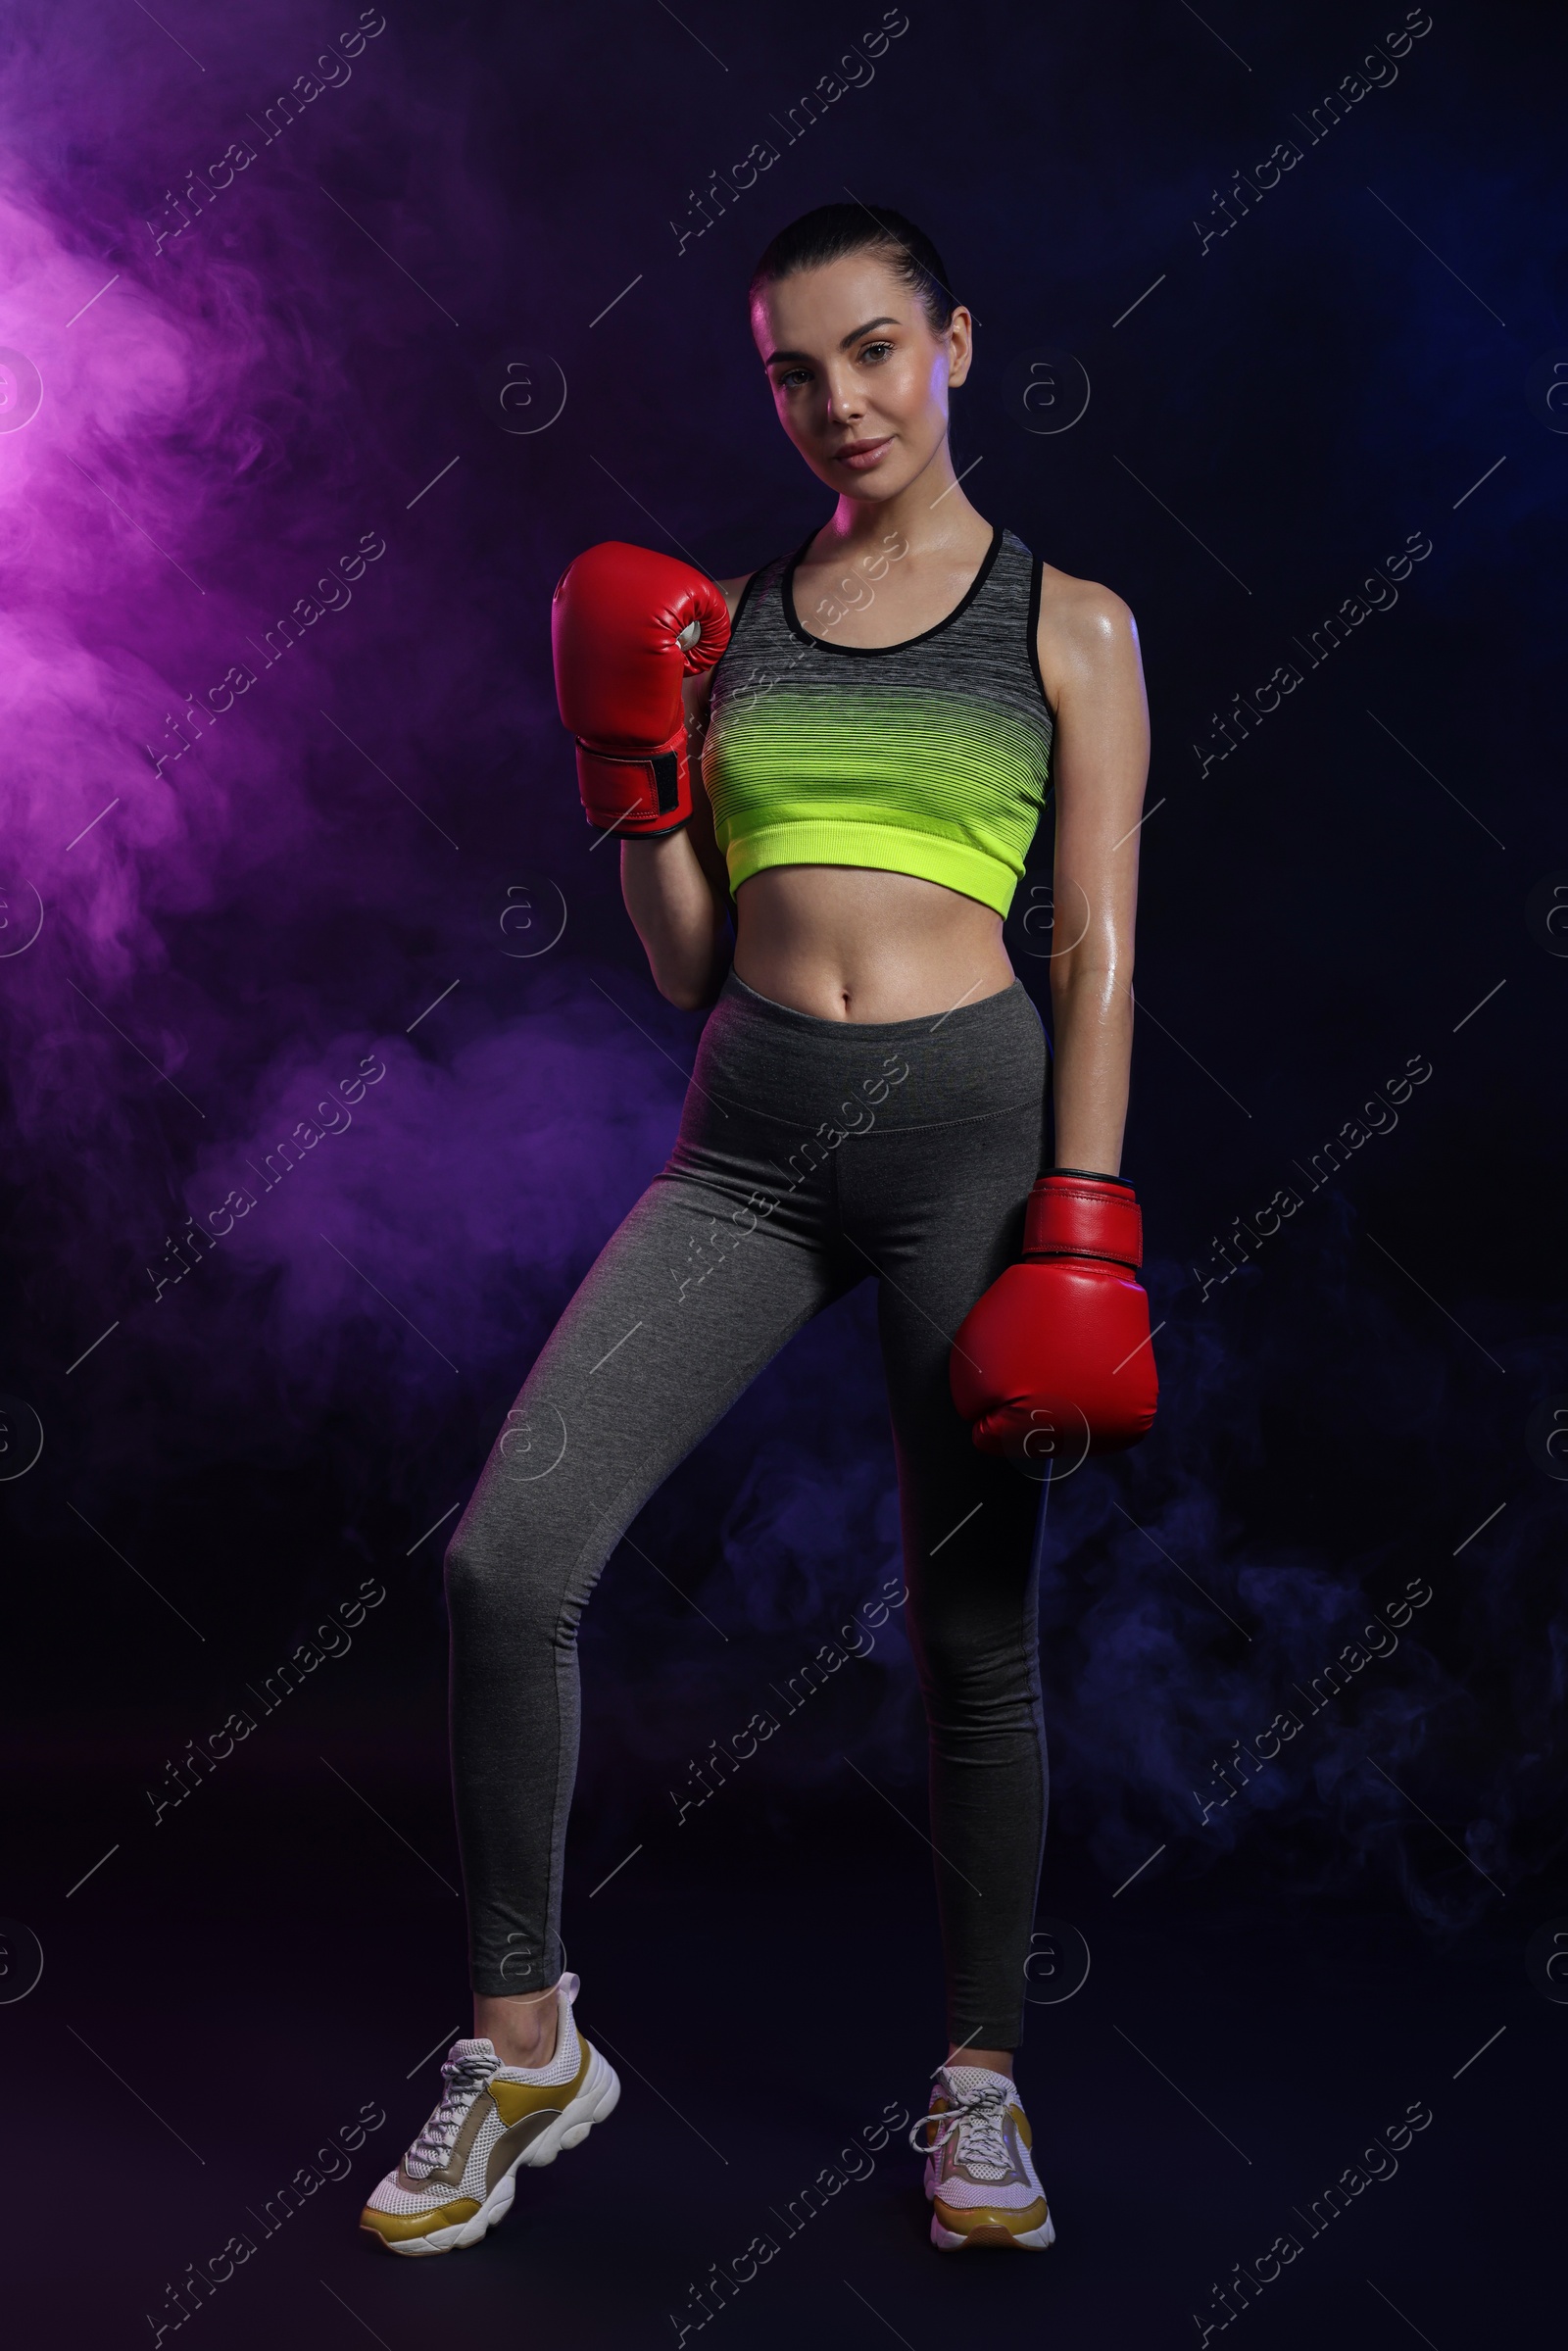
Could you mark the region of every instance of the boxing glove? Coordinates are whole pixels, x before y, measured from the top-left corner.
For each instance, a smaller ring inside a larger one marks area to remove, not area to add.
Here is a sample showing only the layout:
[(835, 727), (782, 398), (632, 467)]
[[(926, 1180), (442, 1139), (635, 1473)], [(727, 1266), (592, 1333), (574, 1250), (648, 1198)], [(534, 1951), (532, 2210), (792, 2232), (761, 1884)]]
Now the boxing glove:
[(726, 601), (713, 583), (686, 563), (629, 544), (606, 541), (589, 549), (570, 564), (556, 587), (551, 613), (555, 676), (560, 717), (576, 738), (579, 789), (589, 824), (601, 830), (617, 829), (630, 838), (676, 831), (691, 815), (691, 782), (682, 698), (682, 678), (716, 662), (729, 639)]
[(1023, 1259), (1005, 1270), (971, 1309), (958, 1330), (950, 1359), (950, 1387), (957, 1410), (970, 1422), (977, 1448), (1030, 1465), (1075, 1468), (1087, 1454), (1122, 1449), (1139, 1442), (1152, 1423), (1158, 1398), (1147, 1295), (1135, 1278), (1142, 1256), (1141, 1218), (1133, 1187), (1115, 1177), (1059, 1169), (1035, 1181), (1027, 1203)]

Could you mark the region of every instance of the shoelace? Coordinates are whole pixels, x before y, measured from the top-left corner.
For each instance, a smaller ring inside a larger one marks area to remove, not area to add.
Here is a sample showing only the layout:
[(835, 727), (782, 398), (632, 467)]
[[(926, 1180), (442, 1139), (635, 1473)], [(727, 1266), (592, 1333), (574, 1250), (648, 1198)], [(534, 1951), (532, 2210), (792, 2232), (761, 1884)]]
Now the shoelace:
[[(1000, 2084), (983, 2086), (952, 2101), (945, 2111), (932, 2110), (918, 2120), (909, 2132), (909, 2143), (916, 2152), (934, 2155), (956, 2131), (958, 2135), (956, 2157), (959, 2162), (990, 2166), (1004, 2174), (1012, 2168), (1013, 2158), (1004, 2131), (1010, 2094), (1008, 2089)], [(935, 2134), (923, 2139), (921, 2134), (931, 2131)]]
[(443, 2091), (438, 2107), (423, 2127), (405, 2159), (404, 2170), (409, 2179), (425, 2178), (446, 2162), (472, 2096), (485, 2085), (495, 2069), (495, 2060), (475, 2054), (455, 2062), (448, 2060), (442, 2064)]

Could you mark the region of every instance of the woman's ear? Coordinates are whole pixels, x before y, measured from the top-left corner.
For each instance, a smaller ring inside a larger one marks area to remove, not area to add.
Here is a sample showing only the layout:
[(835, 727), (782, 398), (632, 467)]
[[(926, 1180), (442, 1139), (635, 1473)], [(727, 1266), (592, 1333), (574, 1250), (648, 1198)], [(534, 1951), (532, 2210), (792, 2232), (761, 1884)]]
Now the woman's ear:
[(972, 318), (965, 306), (956, 306), (948, 330), (950, 353), (950, 387), (957, 387), (964, 382), (969, 371), (973, 354)]

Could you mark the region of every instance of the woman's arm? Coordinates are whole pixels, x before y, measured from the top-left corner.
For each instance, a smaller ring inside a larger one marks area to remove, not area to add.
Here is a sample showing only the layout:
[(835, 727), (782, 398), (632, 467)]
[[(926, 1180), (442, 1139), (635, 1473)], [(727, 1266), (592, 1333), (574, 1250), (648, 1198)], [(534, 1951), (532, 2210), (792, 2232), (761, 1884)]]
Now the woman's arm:
[[(725, 862), (714, 836), (711, 808), (701, 779), (701, 747), (706, 732), (713, 673), (710, 668), (687, 679), (683, 689), (692, 775), (692, 817), (680, 831), (641, 840), (623, 839), (620, 847), (622, 895), (626, 909), (644, 947), (656, 986), (665, 999), (683, 1009), (696, 1009), (715, 999), (730, 957), (729, 900)], [(732, 618), (746, 579), (718, 582)]]
[(1043, 603), (1038, 643), (1043, 676), (1055, 708), (1057, 726), (1054, 755), (1056, 808), (1054, 951), (1050, 969), (1054, 1034), (1054, 1081), (1056, 1165), (1117, 1175), (1128, 1102), (1133, 1011), (1132, 989), (1140, 827), (1150, 750), (1148, 713), (1135, 621), (1126, 604), (1102, 586), (1058, 577)]

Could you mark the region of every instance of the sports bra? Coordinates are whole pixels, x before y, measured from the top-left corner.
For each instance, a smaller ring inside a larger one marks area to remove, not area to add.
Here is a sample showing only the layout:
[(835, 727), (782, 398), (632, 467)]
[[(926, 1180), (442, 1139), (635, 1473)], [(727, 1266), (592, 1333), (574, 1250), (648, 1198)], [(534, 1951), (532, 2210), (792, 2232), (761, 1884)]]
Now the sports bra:
[(812, 635), (799, 622), (794, 596), (794, 574), (810, 542), (754, 573), (740, 600), (727, 648), (714, 672), (702, 768), (732, 891), (764, 867), (825, 863), (900, 872), (941, 883), (1006, 915), (1048, 793), (1054, 724), (1036, 654), (1042, 567), (1016, 536), (998, 525), (974, 581), (955, 611), (920, 635), (889, 647), (861, 647)]

